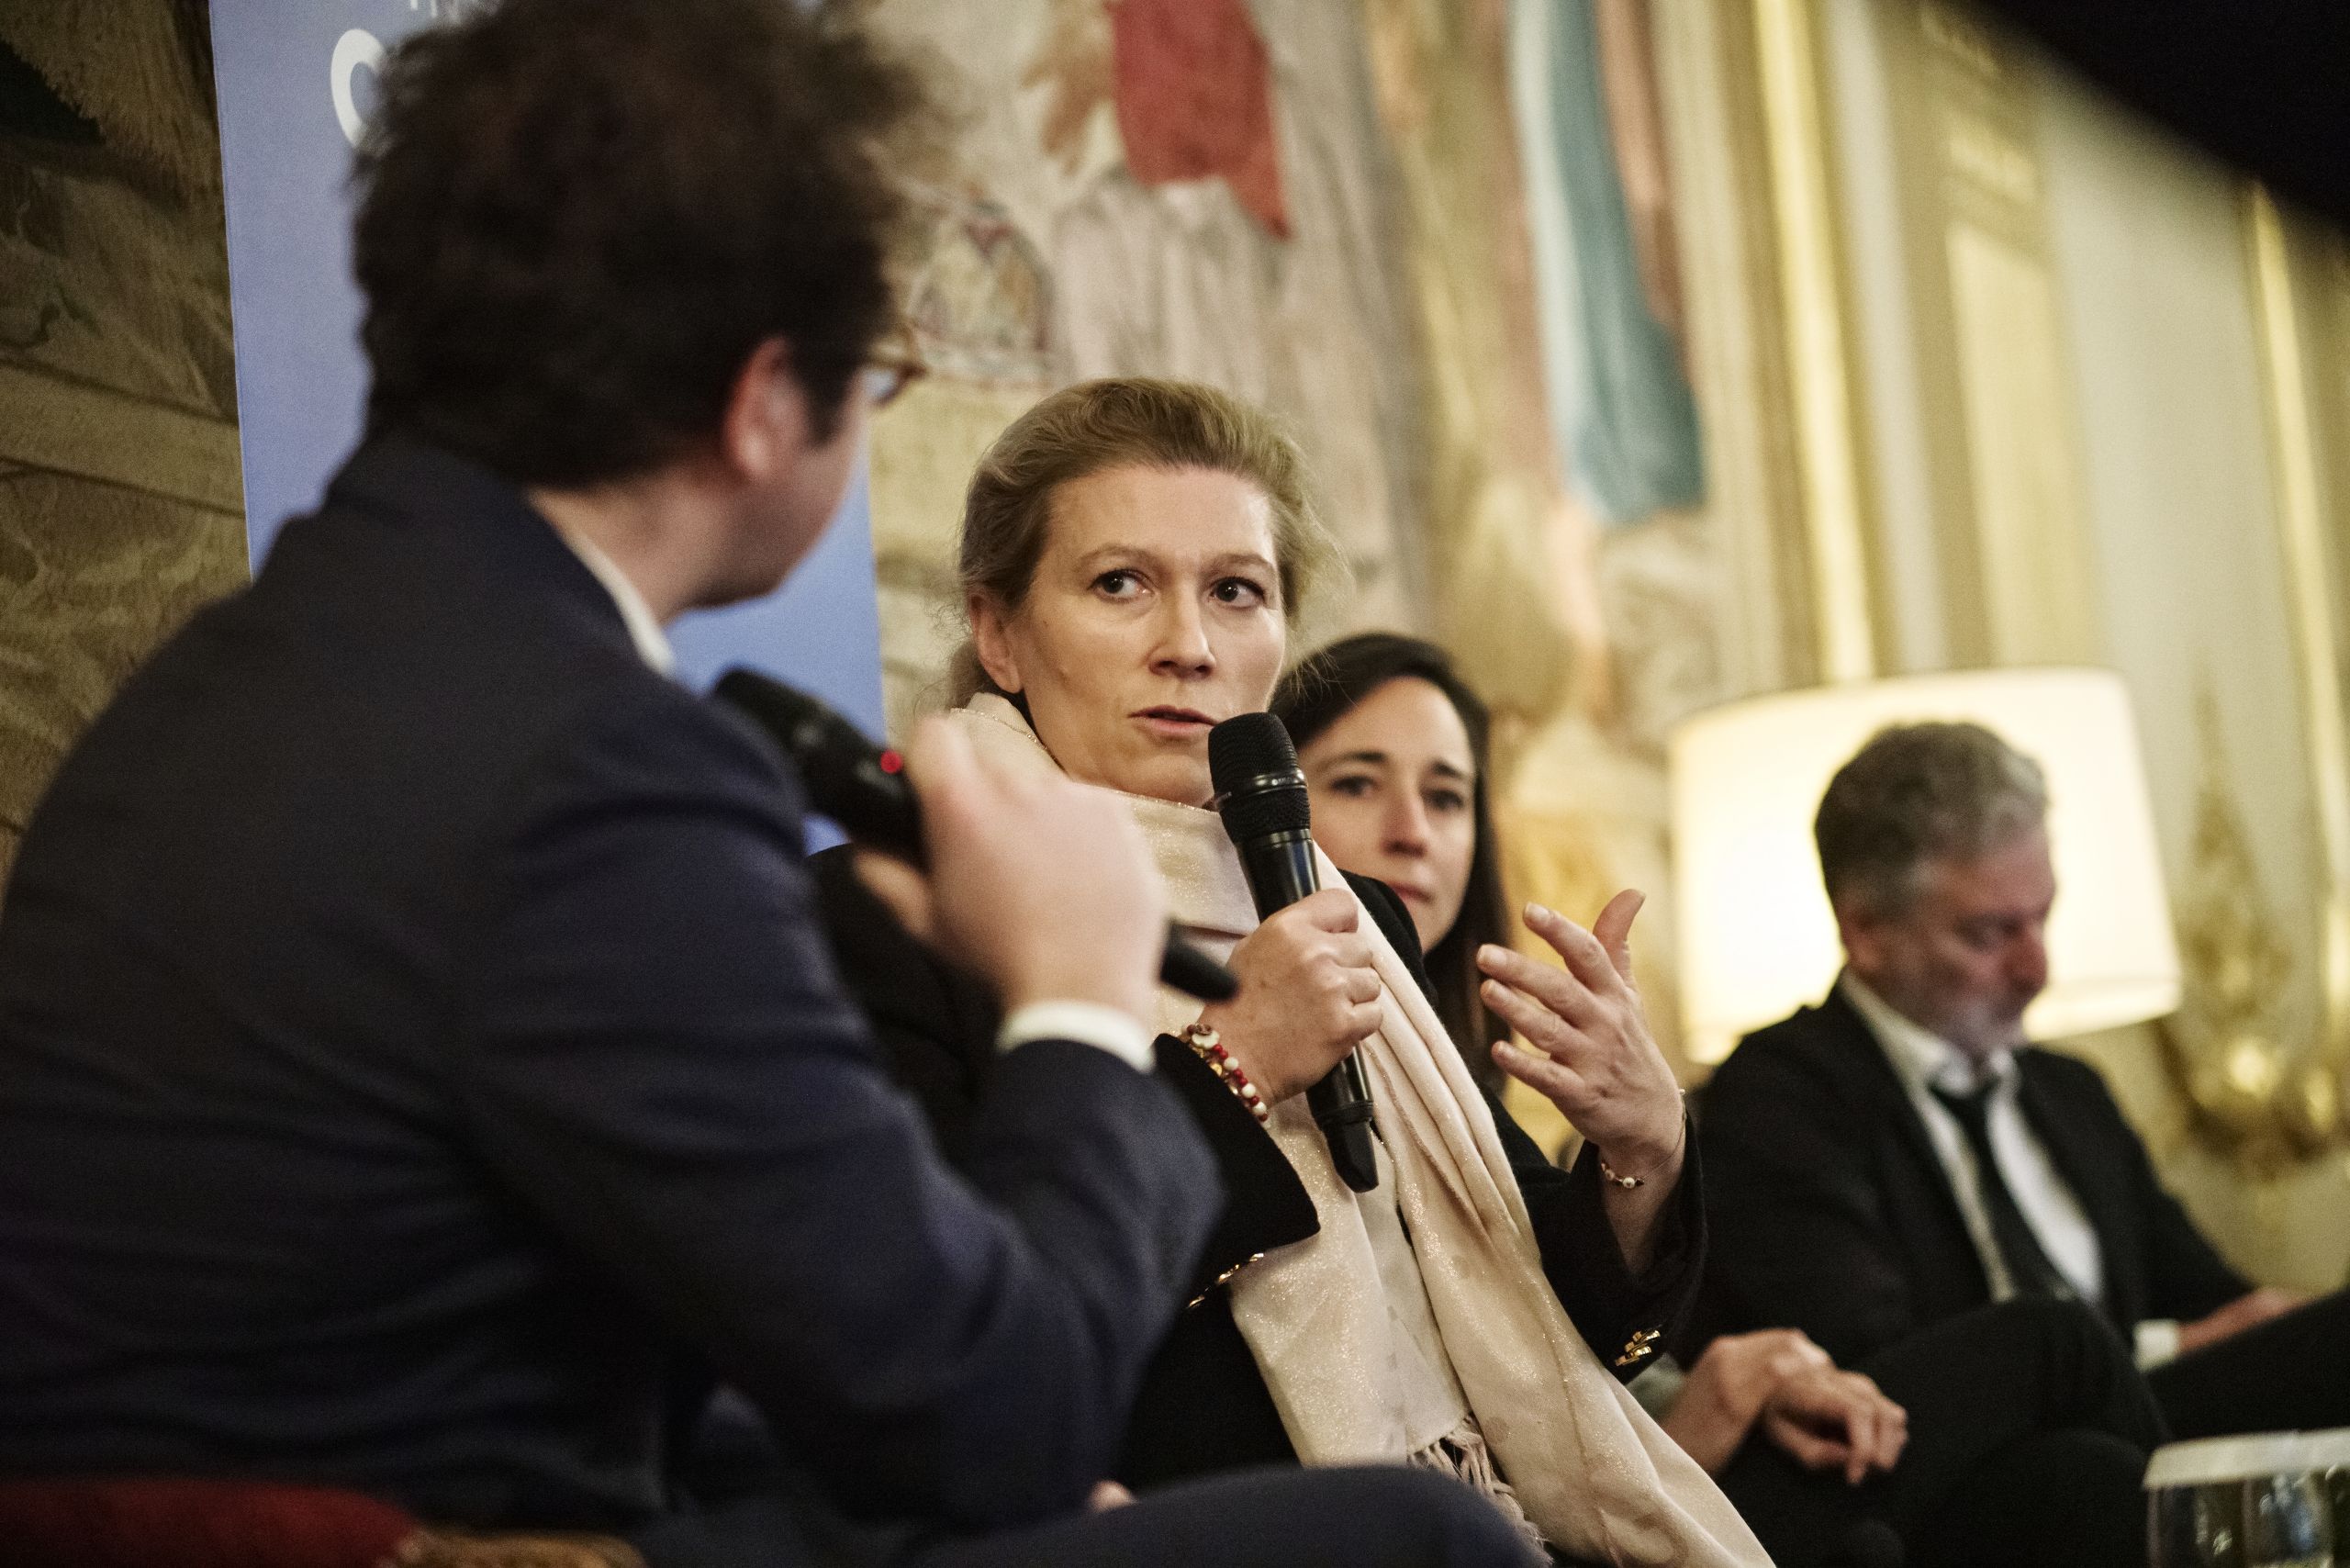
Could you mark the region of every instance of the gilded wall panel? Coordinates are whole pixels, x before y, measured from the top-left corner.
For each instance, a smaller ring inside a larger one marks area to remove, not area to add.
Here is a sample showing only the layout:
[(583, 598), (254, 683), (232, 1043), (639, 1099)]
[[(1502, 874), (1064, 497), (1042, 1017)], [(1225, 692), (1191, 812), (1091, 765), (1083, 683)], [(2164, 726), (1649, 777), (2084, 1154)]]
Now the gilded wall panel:
[(1942, 218), (1956, 378), (1964, 429), (1975, 590), (1981, 647), (1990, 662), (2021, 664), (2094, 660), (2101, 644), (2089, 584), (2095, 568), (2081, 507), (2078, 442), (2063, 320), (2051, 253), (2030, 58), (1959, 9), (1929, 1), (1916, 7)]
[[(2350, 742), (2344, 739), (2350, 429), (2342, 244), (2246, 202), (2242, 183), (2090, 92), (1962, 6), (1907, 0), (1834, 10), (1830, 61), (1843, 149), (1886, 147), (1850, 166), (1844, 195), (1877, 206), (1841, 222), (1866, 343), (1857, 408), (1911, 425), (1856, 431), (1888, 476), (1871, 565), (1899, 578), (1870, 587), (1874, 611), (1930, 606), (1948, 665), (2084, 660), (2121, 669), (2136, 700), (2188, 974), (2188, 1002), (2161, 1033), (2138, 1028), (2076, 1044), (2098, 1060), (2188, 1202), (2250, 1271), (2281, 1282), (2331, 1287), (2350, 1248), (2350, 1210), (2342, 1203), (2340, 1019), (2350, 1005)], [(1903, 626), (1885, 643), (1930, 657), (1934, 651)]]
[(2328, 811), (2341, 805), (2318, 782), (2340, 698), (2314, 697), (2306, 655), (2325, 634), (2299, 599), (2334, 579), (2291, 526), (2300, 483), (2279, 464), (2273, 359), (2260, 267), (2241, 183), (2051, 73), (2039, 85), (2039, 137), (2084, 456), (2084, 512), (2095, 535), (2096, 590), (2105, 661), (2128, 677), (2135, 698), (2187, 969), (2187, 1002), (2168, 1026), (2172, 1055), (2141, 1045), (2101, 1060), (2142, 1105), (2165, 1070), (2189, 1112), (2165, 1171), (2237, 1260), (2264, 1277), (2309, 1285), (2337, 1283), (2350, 1240), (2339, 1161), (2306, 1162), (2281, 1134), (2282, 1096), (2324, 1047), (2331, 890)]

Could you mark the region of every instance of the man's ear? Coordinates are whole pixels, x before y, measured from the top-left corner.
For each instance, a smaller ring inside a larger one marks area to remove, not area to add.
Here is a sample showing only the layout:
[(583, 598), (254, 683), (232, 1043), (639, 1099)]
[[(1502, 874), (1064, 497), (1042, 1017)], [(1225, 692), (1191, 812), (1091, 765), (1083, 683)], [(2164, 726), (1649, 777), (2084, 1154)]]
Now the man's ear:
[(1000, 690), (1015, 695), (1022, 690), (1022, 682), (1009, 629), (1009, 616), (990, 594), (975, 590), (967, 597), (967, 616), (972, 631), (974, 647), (982, 668)]
[(1884, 957), (1882, 918), (1855, 901), (1848, 901), (1835, 905), (1834, 915), (1848, 966), (1864, 979), (1879, 971)]
[(779, 337), (764, 340), (744, 361), (729, 391), (720, 428), (720, 458), (733, 477), (756, 481), (769, 480), (787, 470), (812, 445), (813, 426), (807, 396), (795, 373), (789, 343)]

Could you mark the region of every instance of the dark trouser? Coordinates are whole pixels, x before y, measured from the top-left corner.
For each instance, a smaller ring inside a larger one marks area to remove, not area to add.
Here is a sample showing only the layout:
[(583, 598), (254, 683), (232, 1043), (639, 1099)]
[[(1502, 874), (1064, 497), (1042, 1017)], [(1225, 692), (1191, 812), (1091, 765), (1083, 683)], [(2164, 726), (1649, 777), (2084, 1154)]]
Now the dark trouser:
[(2150, 1373), (2148, 1380), (2173, 1431), (2181, 1439), (2247, 1432), (2350, 1426), (2350, 1292), (2339, 1292), (2179, 1359)]
[(1911, 1564), (1996, 1564), (2012, 1568), (2143, 1568), (2146, 1535), (2140, 1484), (2146, 1454), (2166, 1436), (2150, 1393), (2112, 1329), (2092, 1311), (2074, 1304), (2016, 1300), (1945, 1321), (1910, 1338), (1858, 1367), (1908, 1413), (1908, 1443), (1895, 1471), (1852, 1488), (1838, 1475), (1808, 1472), (1759, 1434), (1739, 1450), (1720, 1482), (1781, 1568), (1888, 1563), (1897, 1536)]
[(810, 1565), (888, 1563), (889, 1568), (1529, 1568), (1538, 1562), (1500, 1513), (1465, 1486), (1432, 1473), (1400, 1468), (1243, 1471), (1153, 1492), (1130, 1505), (1101, 1513), (1074, 1514), (1033, 1527), (980, 1537), (919, 1540), (822, 1526), (822, 1509), (794, 1508), (779, 1494), (746, 1499), (710, 1513), (669, 1522), (637, 1538), (653, 1568), (806, 1568)]
[(1523, 1568), (1537, 1562), (1496, 1508), (1457, 1483), (1429, 1473), (1397, 1468), (1245, 1471), (1154, 1492), (1131, 1506), (969, 1542), (933, 1548), (908, 1559), (904, 1568)]

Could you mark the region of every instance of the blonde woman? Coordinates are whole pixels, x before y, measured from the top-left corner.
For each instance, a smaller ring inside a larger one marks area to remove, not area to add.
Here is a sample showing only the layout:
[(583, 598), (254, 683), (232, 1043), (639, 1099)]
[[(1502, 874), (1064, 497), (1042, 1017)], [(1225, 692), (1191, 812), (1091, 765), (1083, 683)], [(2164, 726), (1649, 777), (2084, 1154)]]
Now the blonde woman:
[[(1636, 900), (1618, 899), (1591, 932), (1543, 913), (1532, 920), (1565, 967), (1505, 955), (1489, 965), (1495, 1010), (1536, 1023), (1545, 1048), (1505, 1057), (1505, 1067), (1552, 1097), (1589, 1140), (1573, 1172), (1555, 1170), (1474, 1082), (1427, 997), (1411, 919), (1391, 892), (1324, 863), (1322, 891), (1259, 923), (1211, 800), (1205, 736), (1223, 719), (1265, 708), (1287, 657), (1290, 624), (1332, 557), (1293, 445), (1256, 409), (1195, 385), (1124, 379), (1084, 384), (1051, 396), (1008, 430), (981, 462), (968, 500), (959, 562), (972, 638), (957, 670), (958, 721), (981, 751), (1122, 794), (1151, 844), (1178, 918), (1197, 940), (1228, 953), (1242, 992), (1210, 1008), (1163, 993), (1156, 1063), (1217, 1148), (1228, 1204), (1187, 1309), (1141, 1388), (1119, 1479), (1138, 1486), (1258, 1462), (1403, 1462), (1447, 1472), (1479, 1488), (1555, 1554), (1619, 1564), (1755, 1565), (1768, 1559), (1711, 1482), (1633, 1403), (1618, 1381), (1647, 1362), (1694, 1290), (1702, 1215), (1677, 1089), (1646, 1027), (1621, 953)], [(950, 1151), (958, 1151), (975, 1093), (995, 1070), (993, 1008), (982, 990), (927, 958), (836, 853), (820, 869), (845, 974)], [(1301, 1092), (1350, 1050), (1361, 1053), (1378, 1103), (1382, 1181), (1360, 1195), (1338, 1181)]]

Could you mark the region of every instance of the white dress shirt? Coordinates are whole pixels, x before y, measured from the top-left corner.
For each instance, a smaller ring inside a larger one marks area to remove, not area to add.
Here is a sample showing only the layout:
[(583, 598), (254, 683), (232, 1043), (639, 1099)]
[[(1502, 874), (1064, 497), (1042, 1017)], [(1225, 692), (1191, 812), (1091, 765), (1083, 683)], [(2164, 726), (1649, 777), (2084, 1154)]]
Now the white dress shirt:
[[(1005, 1052), (1040, 1038), (1069, 1039), (1102, 1049), (1142, 1071), (1152, 1071), (1154, 1060), (1152, 1036), (1136, 1019), (1113, 1007), (1075, 1001), (1049, 1001), (1024, 1006), (1004, 1020), (996, 1044)], [(677, 657), (660, 622), (632, 580), (599, 548), (584, 537), (558, 527), (557, 533), (611, 597), (638, 655), (647, 666), (666, 678), (675, 676)]]
[(559, 528), (557, 533), (611, 597), (633, 644), (643, 662), (661, 675), (674, 677), (677, 657), (660, 622), (635, 585), (608, 554), (586, 538)]
[(1977, 1182), (1975, 1157), (1964, 1129), (1930, 1090), (1965, 1095), (1989, 1083), (1988, 1136), (1998, 1171), (2047, 1257), (2081, 1299), (2094, 1305), (2103, 1296), (2102, 1258), (2095, 1230), (2017, 1104), (2019, 1071), (2011, 1051), (1997, 1050), (1979, 1068), (1956, 1047), (1898, 1013), (1849, 970), (1840, 981), (1843, 993), (1869, 1027), (1898, 1074), (1932, 1140), (1997, 1300), (2009, 1299), (2017, 1291), (1995, 1240)]

